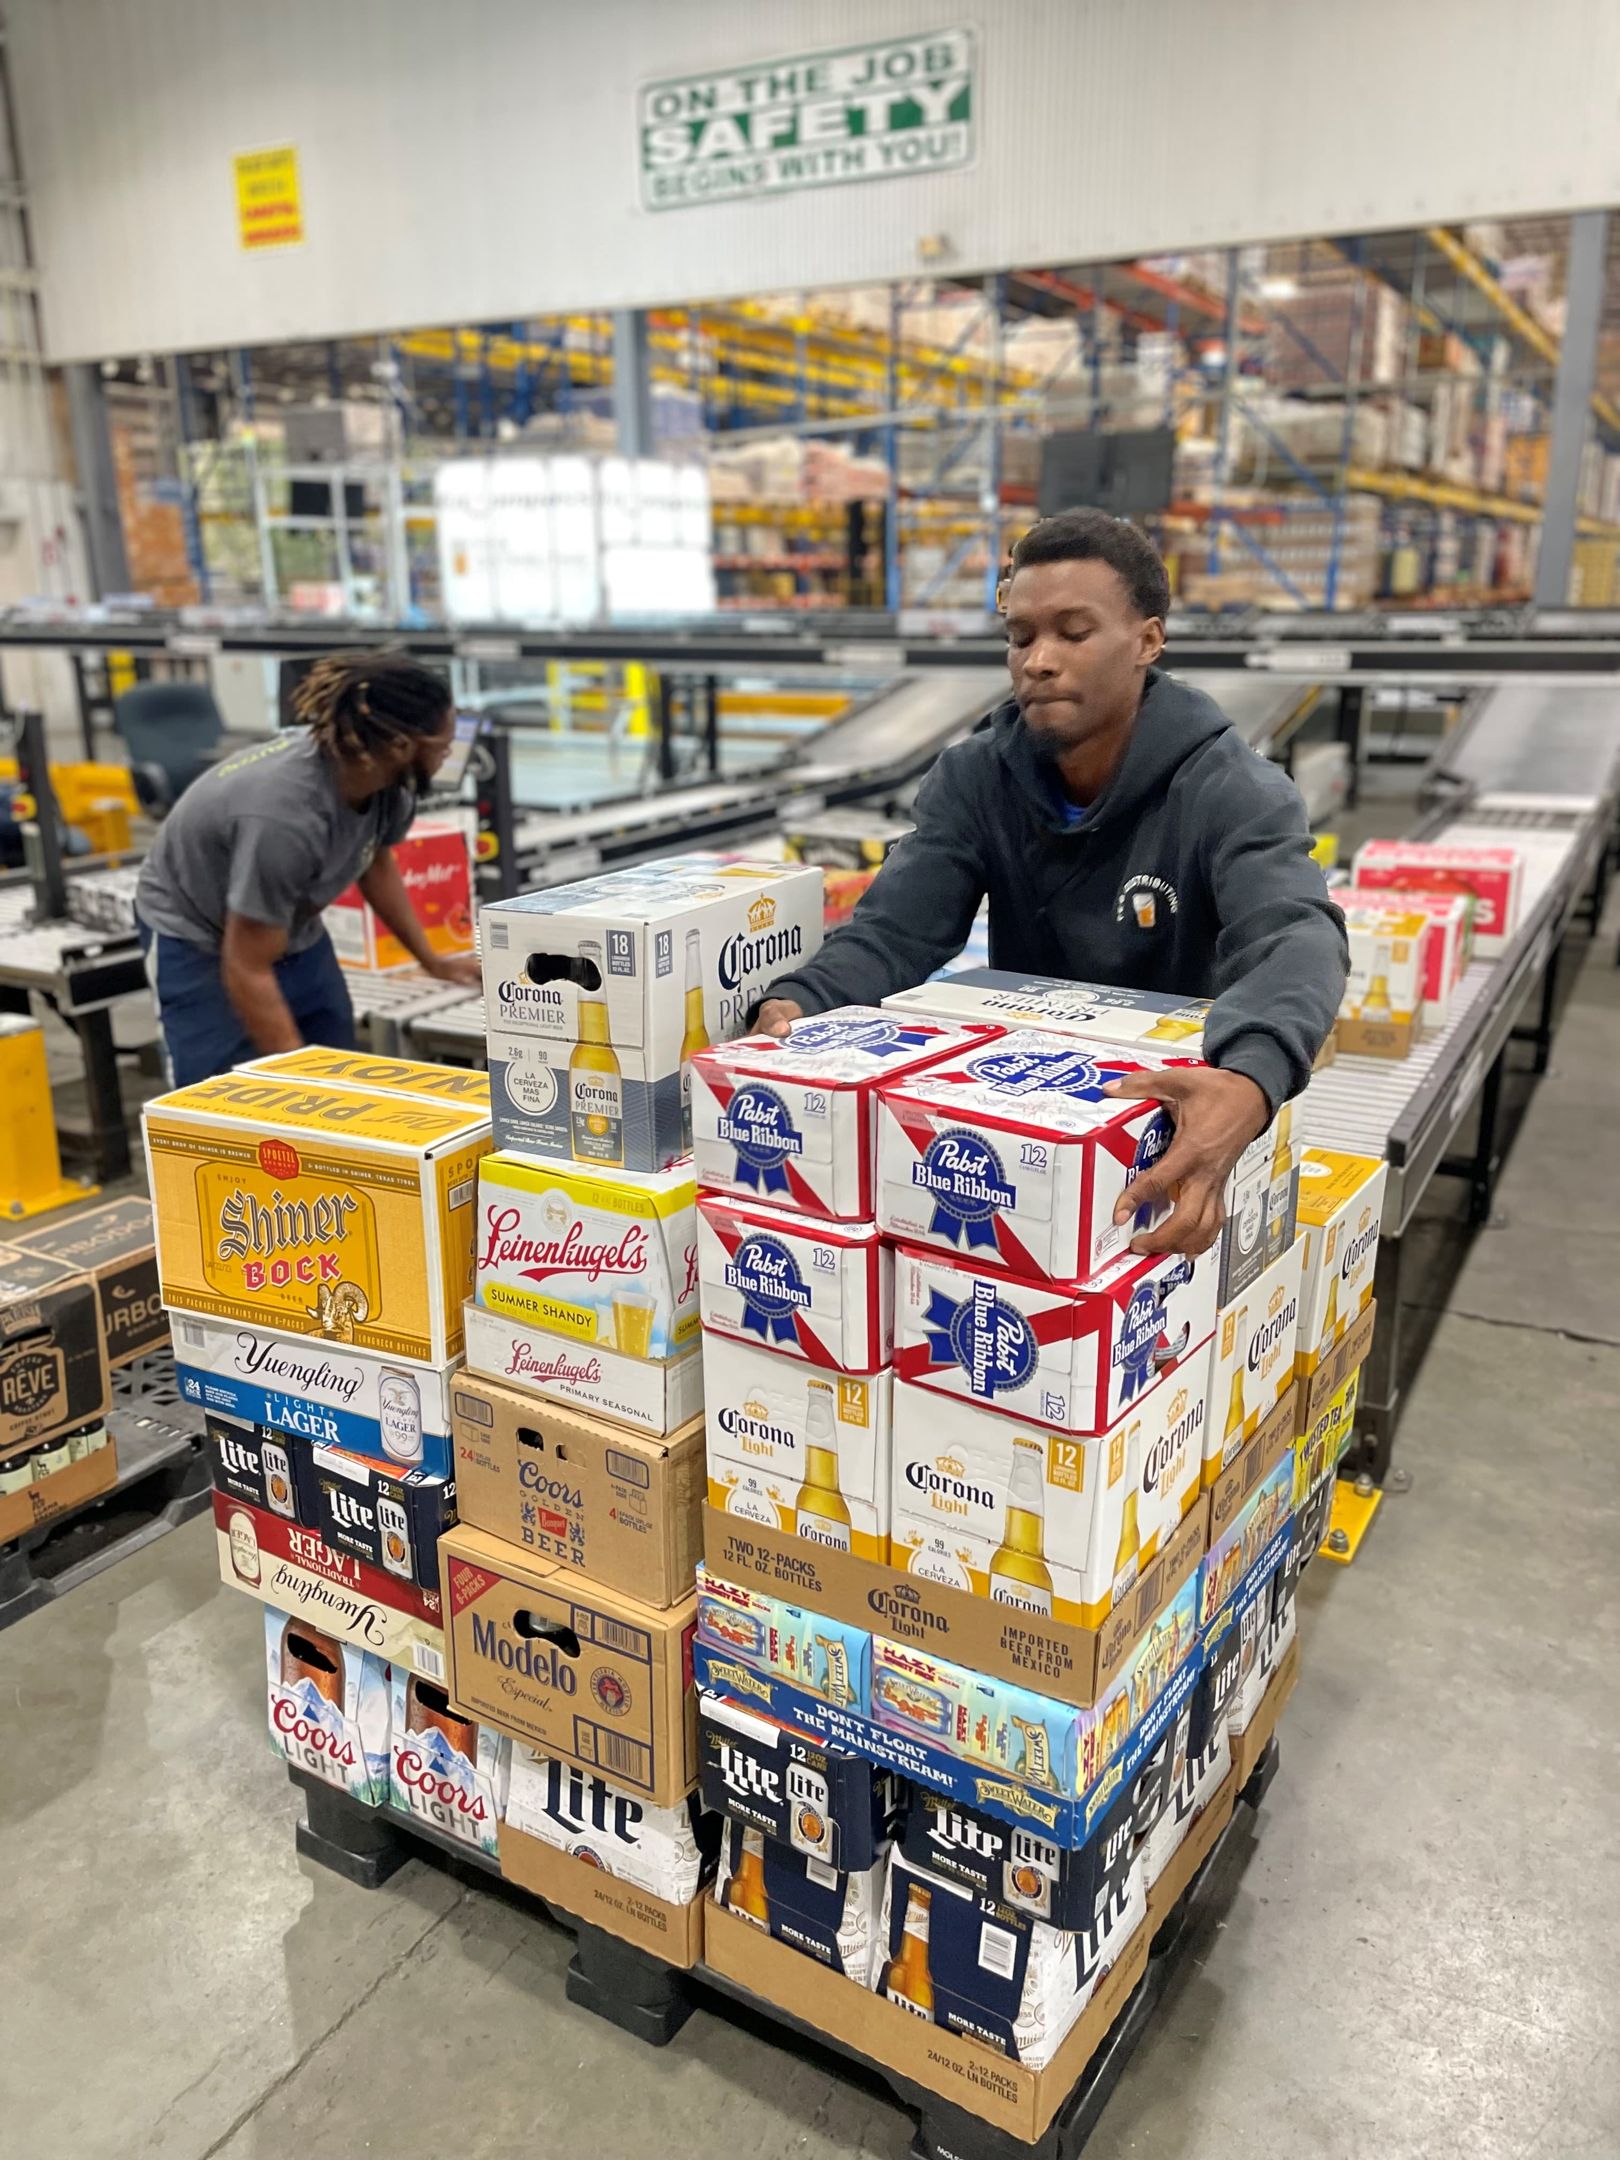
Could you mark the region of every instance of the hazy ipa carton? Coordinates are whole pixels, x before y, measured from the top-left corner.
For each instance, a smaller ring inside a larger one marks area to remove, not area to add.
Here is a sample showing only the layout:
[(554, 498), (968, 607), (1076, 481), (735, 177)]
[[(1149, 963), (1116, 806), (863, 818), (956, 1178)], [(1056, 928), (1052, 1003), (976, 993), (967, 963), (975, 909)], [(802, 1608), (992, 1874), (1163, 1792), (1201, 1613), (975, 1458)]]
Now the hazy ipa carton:
[(1301, 1157), (1299, 1219), (1304, 1238), (1300, 1323), (1297, 1344), (1298, 1371), (1307, 1376), (1354, 1322), (1373, 1296), (1386, 1171), (1381, 1160), (1306, 1147)]
[(1083, 1283), (1029, 1280), (920, 1248), (901, 1251), (896, 1270), (895, 1372), (910, 1383), (1079, 1435), (1104, 1432), (1206, 1346), (1215, 1322), (1216, 1263), (1213, 1252), (1197, 1257), (1121, 1255)]
[(697, 854), (626, 869), (491, 905), (479, 917), (493, 1113), (499, 1147), (606, 1168), (653, 1172), (685, 1153), (692, 1143), (686, 1061), (709, 1045), (741, 1034), (769, 983), (815, 953), (823, 937), (820, 871)]
[(1298, 1235), (1285, 1253), (1217, 1316), (1209, 1389), (1209, 1410), (1203, 1430), (1204, 1482), (1212, 1484), (1293, 1384), (1306, 1239)]
[(1211, 1001), (1167, 996), (1134, 989), (981, 968), (956, 971), (885, 999), (883, 1009), (900, 1015), (926, 1017), (958, 1025), (985, 1024), (1078, 1036), (1092, 1042), (1122, 1047), (1141, 1044), (1153, 1049), (1196, 1057), (1202, 1055), (1202, 1037)]
[(292, 1767), (338, 1789), (366, 1806), (380, 1805), (389, 1796), (390, 1670), (387, 1661), (324, 1632), (302, 1619), (267, 1606), (264, 1616), (268, 1694), (268, 1726), (272, 1746)]
[(505, 1815), (513, 1743), (504, 1735), (454, 1711), (443, 1686), (396, 1664), (391, 1670), (390, 1804), (398, 1811), (487, 1856), (498, 1852), (498, 1825)]
[(463, 1300), (471, 1289), (472, 1233), (477, 1164), (489, 1147), (489, 1119), (481, 1108), (245, 1073), (224, 1074), (147, 1103), (143, 1115), (164, 1302), (174, 1312), (356, 1347), (433, 1366), (445, 1366), (461, 1348)]
[(878, 1152), (878, 1222), (888, 1235), (998, 1264), (1025, 1276), (1065, 1281), (1088, 1279), (1168, 1210), (1148, 1208), (1121, 1225), (1113, 1213), (1128, 1183), (1162, 1156), (1174, 1130), (1168, 1114), (1153, 1100), (1116, 1100), (1103, 1092), (1112, 1080), (1152, 1068), (1141, 1058), (1048, 1033), (1018, 1032), (884, 1088), (880, 1104)]
[(877, 1090), (937, 1063), (973, 1043), (977, 1032), (949, 1028), (930, 1020), (909, 1021), (873, 1008), (854, 1006), (796, 1021), (786, 1040), (755, 1036), (705, 1051), (692, 1061), (693, 1151), (697, 1175), (705, 1187), (750, 1195), (811, 1215), (851, 1221), (871, 1218)]
[(638, 1176), (495, 1153), (480, 1163), (475, 1298), (483, 1308), (578, 1344), (641, 1360), (667, 1360), (698, 1340), (699, 1315), (695, 1185), (688, 1165)]
[(1463, 893), (1474, 901), (1473, 946), (1477, 958), (1498, 958), (1516, 931), (1523, 897), (1524, 856), (1513, 846), (1478, 846), (1396, 839), (1377, 839), (1366, 842), (1355, 857), (1353, 879), (1355, 886), (1409, 889), (1426, 893)]
[(888, 1370), (856, 1376), (782, 1357), (736, 1338), (705, 1332), (703, 1352), (709, 1502), (721, 1512), (877, 1561), (887, 1558), (892, 1383)]
[(703, 1193), (698, 1200), (698, 1255), (701, 1315), (704, 1328), (836, 1371), (868, 1375), (888, 1365), (892, 1351), (893, 1254), (873, 1223), (825, 1223), (727, 1194)]

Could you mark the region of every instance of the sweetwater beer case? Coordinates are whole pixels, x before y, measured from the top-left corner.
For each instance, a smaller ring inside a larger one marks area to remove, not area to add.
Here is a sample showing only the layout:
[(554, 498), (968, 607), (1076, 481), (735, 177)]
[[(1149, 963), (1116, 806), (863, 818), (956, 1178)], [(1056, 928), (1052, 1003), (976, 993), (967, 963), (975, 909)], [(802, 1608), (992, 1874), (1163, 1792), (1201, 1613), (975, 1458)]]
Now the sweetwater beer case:
[(245, 1072), (221, 1075), (148, 1102), (143, 1117), (165, 1305), (194, 1316), (370, 1350), (394, 1358), (443, 1367), (462, 1346), (462, 1303), (471, 1289), (476, 1166), (489, 1147), (489, 1118), (479, 1107)]
[(160, 1297), (151, 1203), (133, 1195), (53, 1224), (38, 1224), (25, 1230), (19, 1242), (30, 1252), (93, 1275), (100, 1301), (109, 1368), (118, 1369), (169, 1339), (169, 1324)]
[(1216, 1311), (1215, 1255), (1120, 1255), (1082, 1283), (1025, 1279), (925, 1248), (903, 1250), (897, 1259), (894, 1370), (903, 1381), (1075, 1435), (1104, 1433), (1175, 1373), (1196, 1363), (1214, 1330)]
[(1143, 1794), (1158, 1795), (1163, 1783), (1162, 1748), (1112, 1803), (1094, 1832), (1079, 1849), (1058, 1843), (1047, 1832), (1033, 1798), (1029, 1820), (1016, 1825), (966, 1803), (907, 1782), (898, 1848), (908, 1862), (1058, 1929), (1073, 1931), (1089, 1928), (1099, 1903), (1122, 1888), (1133, 1857)]
[(954, 972), (885, 999), (884, 1009), (901, 1015), (929, 1017), (959, 1025), (977, 1023), (1079, 1036), (1089, 1041), (1123, 1047), (1140, 1043), (1153, 1049), (1196, 1057), (1202, 1054), (1202, 1037), (1211, 1001), (1155, 994), (1135, 989), (975, 967)]
[(479, 1306), (575, 1343), (645, 1360), (667, 1360), (698, 1340), (699, 1316), (695, 1183), (687, 1163), (645, 1176), (493, 1153), (480, 1163), (475, 1292)]
[(267, 1606), (264, 1616), (268, 1694), (268, 1725), (272, 1746), (292, 1767), (342, 1791), (366, 1806), (380, 1805), (388, 1798), (391, 1713), (389, 1664), (371, 1653), (340, 1641), (303, 1620)]
[(1215, 1328), (1209, 1386), (1209, 1411), (1203, 1431), (1203, 1480), (1210, 1485), (1253, 1435), (1293, 1383), (1305, 1241), (1299, 1237), (1237, 1300), (1220, 1311)]
[(479, 916), (492, 1105), (499, 1148), (637, 1172), (658, 1171), (690, 1148), (690, 1109), (682, 1068), (695, 1052), (740, 1034), (770, 982), (814, 954), (822, 940), (822, 882), (819, 870), (691, 853), (491, 904)]
[(784, 1209), (725, 1194), (703, 1192), (698, 1199), (698, 1258), (702, 1326), (833, 1371), (870, 1375), (888, 1364), (892, 1353), (893, 1253), (872, 1223), (813, 1221)]
[(719, 1333), (704, 1332), (703, 1360), (709, 1503), (720, 1512), (874, 1560), (888, 1557), (892, 1381), (887, 1369), (861, 1376), (829, 1371)]
[(752, 1037), (701, 1052), (692, 1062), (692, 1144), (696, 1171), (704, 1187), (748, 1195), (814, 1216), (853, 1221), (872, 1217), (876, 1092), (973, 1044), (980, 1031), (953, 1029), (931, 1020), (909, 1021), (876, 1008), (852, 1006), (795, 1021), (787, 1038)]
[(454, 1482), (416, 1469), (391, 1469), (346, 1451), (293, 1439), (292, 1454), (300, 1517), (333, 1550), (344, 1552), (399, 1579), (437, 1590), (439, 1582), (438, 1539), (456, 1519)]
[(716, 1903), (765, 1929), (776, 1940), (840, 1972), (862, 1987), (869, 1987), (888, 1854), (863, 1871), (840, 1871), (815, 1855), (763, 1835), (759, 1829), (730, 1815), (723, 1820), (718, 1873), (714, 1890)]
[[(701, 1565), (697, 1572), (697, 1639), (715, 1652), (737, 1662), (742, 1670), (725, 1676), (728, 1691), (737, 1696), (749, 1693), (746, 1674), (774, 1675), (833, 1706), (865, 1715), (871, 1694), (873, 1637), (829, 1616), (803, 1610), (769, 1594), (718, 1578)], [(758, 1691), (768, 1701), (768, 1689)]]
[(536, 1839), (672, 1905), (689, 1906), (712, 1871), (720, 1824), (718, 1819), (704, 1813), (695, 1792), (661, 1808), (579, 1766), (514, 1741), (505, 1815), (507, 1828)]
[(498, 1827), (505, 1815), (513, 1743), (503, 1734), (454, 1712), (443, 1686), (396, 1664), (391, 1669), (390, 1803), (396, 1810), (473, 1849), (492, 1856), (498, 1852)]
[(186, 1400), (237, 1425), (270, 1428), (279, 1433), (342, 1448), (384, 1464), (442, 1477), (454, 1473), (449, 1390), (459, 1367), (431, 1367), (389, 1360), (353, 1347), (177, 1314), (172, 1327), (179, 1389)]
[(1031, 2069), (1044, 2068), (1146, 1916), (1146, 1886), (1141, 1867), (1132, 1865), (1079, 1931), (1064, 1930), (916, 1865), (898, 1852), (890, 1861), (879, 1929), (879, 1960), (872, 1984), (882, 1997), (941, 2027), (978, 2039)]
[(0, 1460), (58, 1431), (66, 1431), (104, 1417), (109, 1403), (109, 1378), (95, 1281), (66, 1263), (0, 1245)]
[(699, 1788), (706, 1807), (754, 1826), (767, 1837), (838, 1870), (864, 1870), (875, 1864), (893, 1833), (896, 1798), (894, 1777), (865, 1758), (707, 1690), (699, 1698)]

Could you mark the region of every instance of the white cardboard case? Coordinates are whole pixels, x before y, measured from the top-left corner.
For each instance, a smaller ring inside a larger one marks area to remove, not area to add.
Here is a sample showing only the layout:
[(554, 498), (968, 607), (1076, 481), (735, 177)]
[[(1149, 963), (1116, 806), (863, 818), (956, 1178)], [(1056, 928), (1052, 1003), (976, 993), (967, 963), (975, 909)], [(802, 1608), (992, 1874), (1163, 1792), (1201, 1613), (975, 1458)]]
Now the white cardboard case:
[(1156, 994), (1134, 989), (974, 967), (940, 977), (884, 1000), (884, 1010), (937, 1019), (955, 1025), (978, 1023), (1072, 1035), (1094, 1042), (1126, 1047), (1140, 1043), (1157, 1050), (1201, 1056), (1203, 1029), (1211, 1001)]
[[(267, 1606), (264, 1612), (269, 1735), (273, 1749), (293, 1766), (368, 1806), (381, 1804), (388, 1795), (391, 1710), (389, 1664), (380, 1657), (330, 1636), (299, 1619)], [(304, 1645), (314, 1656), (300, 1654)]]
[(695, 1793), (674, 1806), (662, 1807), (616, 1786), (588, 1770), (542, 1753), (514, 1739), (504, 1818), (508, 1827), (601, 1868), (604, 1872), (668, 1903), (687, 1906), (698, 1895), (707, 1866), (695, 1832), (698, 1810)]
[(1304, 1240), (1300, 1322), (1296, 1349), (1299, 1372), (1307, 1375), (1350, 1327), (1373, 1295), (1386, 1173), (1383, 1160), (1306, 1147), (1301, 1157), (1299, 1221)]
[(452, 1711), (442, 1687), (396, 1664), (392, 1668), (389, 1803), (397, 1810), (488, 1856), (498, 1853), (498, 1826), (505, 1813), (512, 1744), (507, 1736)]
[(1217, 1316), (1209, 1389), (1209, 1411), (1204, 1424), (1204, 1479), (1210, 1484), (1243, 1447), (1294, 1380), (1306, 1238), (1297, 1235), (1287, 1251)]
[(466, 1365), (470, 1371), (549, 1400), (578, 1407), (658, 1438), (677, 1431), (701, 1411), (703, 1398), (702, 1364), (697, 1344), (670, 1360), (643, 1359), (593, 1345), (576, 1345), (518, 1320), (470, 1304), (465, 1308)]
[(873, 1223), (825, 1223), (728, 1194), (703, 1193), (698, 1201), (698, 1256), (702, 1326), (834, 1370), (868, 1374), (888, 1365), (892, 1350), (893, 1254)]
[(692, 1136), (695, 1167), (704, 1187), (746, 1194), (810, 1214), (846, 1221), (869, 1219), (873, 1211), (873, 1165), (877, 1091), (966, 1048), (982, 1034), (857, 1005), (795, 1021), (787, 1038), (752, 1037), (701, 1052), (692, 1062)]

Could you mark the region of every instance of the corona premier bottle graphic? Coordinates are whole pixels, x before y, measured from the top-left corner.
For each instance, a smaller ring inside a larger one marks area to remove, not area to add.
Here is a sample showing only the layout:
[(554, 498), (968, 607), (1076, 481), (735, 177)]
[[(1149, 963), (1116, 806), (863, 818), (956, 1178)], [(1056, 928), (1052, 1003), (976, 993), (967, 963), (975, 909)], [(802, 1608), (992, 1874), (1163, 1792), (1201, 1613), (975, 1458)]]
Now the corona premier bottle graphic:
[(1112, 1592), (1112, 1600), (1117, 1603), (1136, 1581), (1140, 1564), (1139, 1491), (1141, 1469), (1140, 1446), (1141, 1422), (1133, 1422), (1127, 1433), (1125, 1471), (1126, 1488), (1120, 1539), (1116, 1554)]
[(833, 1388), (830, 1382), (813, 1380), (808, 1383), (805, 1478), (797, 1497), (795, 1527), (798, 1536), (844, 1551), (851, 1549), (850, 1515), (839, 1486), (836, 1425)]
[(578, 1003), (579, 1037), (569, 1061), (570, 1132), (571, 1151), (576, 1161), (619, 1167), (624, 1161), (623, 1086), (619, 1063), (612, 1047), (606, 1003), (600, 992), (603, 950), (599, 941), (584, 941), (580, 948), (580, 960), (596, 970), (599, 985), (595, 992), (581, 988)]
[(1147, 1032), (1143, 1040), (1183, 1041), (1200, 1033), (1204, 1023), (1201, 1017), (1184, 1018), (1171, 1015), (1158, 1020)]
[(1361, 1017), (1365, 1019), (1385, 1020), (1391, 1016), (1388, 974), (1390, 965), (1391, 947), (1388, 940), (1379, 940), (1376, 945), (1369, 987), (1361, 1007)]
[(988, 1591), (993, 1600), (1044, 1613), (1052, 1610), (1052, 1579), (1043, 1557), (1044, 1521), (1044, 1480), (1041, 1450), (1035, 1443), (1015, 1441), (1009, 1481), (1003, 1541), (991, 1560)]
[(764, 1875), (763, 1833), (756, 1828), (746, 1825), (742, 1831), (742, 1851), (728, 1884), (726, 1901), (730, 1909), (764, 1927), (769, 1926), (769, 1907)]
[(691, 1081), (690, 1059), (698, 1052), (708, 1047), (710, 1040), (705, 1023), (701, 960), (700, 931), (695, 927), (687, 931), (685, 941), (684, 1031), (680, 1047), (680, 1074), (682, 1113), (682, 1152), (690, 1153), (692, 1145)]
[(909, 1885), (900, 1952), (887, 1962), (878, 1991), (887, 2000), (913, 2012), (918, 2017), (933, 2021), (934, 1993), (929, 1967), (929, 1935), (931, 1908), (931, 1891), (915, 1883)]

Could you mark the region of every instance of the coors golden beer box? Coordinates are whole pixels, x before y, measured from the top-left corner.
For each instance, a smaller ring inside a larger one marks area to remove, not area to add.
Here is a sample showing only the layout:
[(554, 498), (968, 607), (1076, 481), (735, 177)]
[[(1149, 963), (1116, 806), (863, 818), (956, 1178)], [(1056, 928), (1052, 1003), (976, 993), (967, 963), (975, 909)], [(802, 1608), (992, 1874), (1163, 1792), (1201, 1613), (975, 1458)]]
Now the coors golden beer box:
[(472, 1233), (478, 1162), (491, 1145), (488, 1112), (480, 1106), (241, 1071), (213, 1078), (149, 1102), (143, 1114), (164, 1302), (171, 1310), (344, 1344), (438, 1367), (462, 1347), (462, 1303), (472, 1287)]
[(95, 1282), (65, 1263), (0, 1246), (0, 1460), (56, 1432), (89, 1423), (104, 1416), (109, 1402), (109, 1382)]
[(22, 1242), (32, 1252), (94, 1275), (100, 1299), (109, 1366), (119, 1368), (169, 1339), (169, 1328), (160, 1297), (151, 1204), (144, 1198), (129, 1197), (51, 1225), (38, 1226), (27, 1231)]

